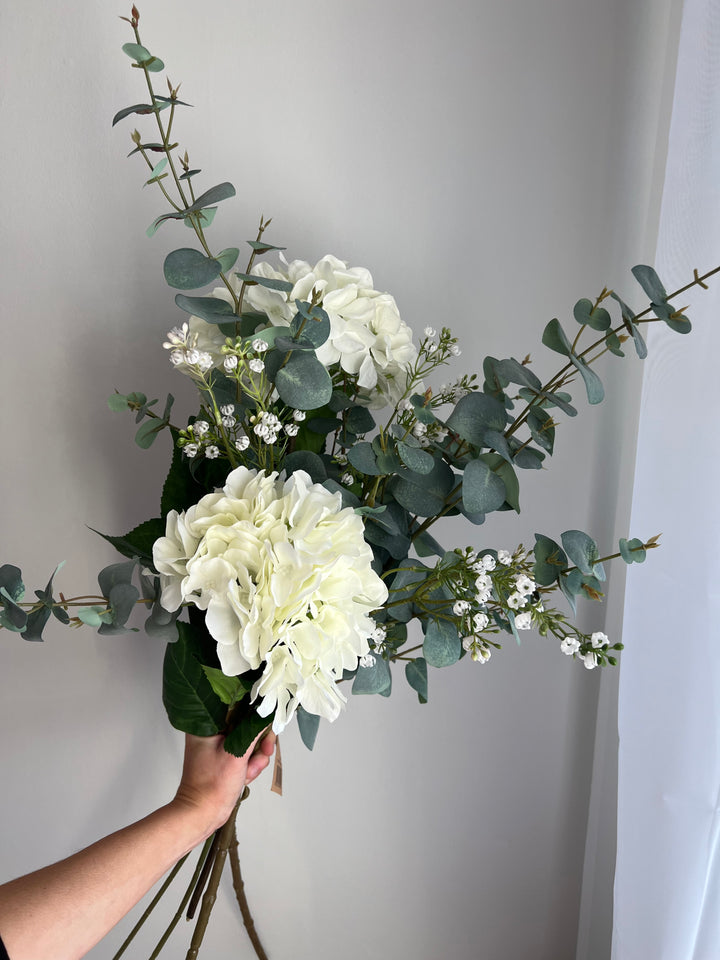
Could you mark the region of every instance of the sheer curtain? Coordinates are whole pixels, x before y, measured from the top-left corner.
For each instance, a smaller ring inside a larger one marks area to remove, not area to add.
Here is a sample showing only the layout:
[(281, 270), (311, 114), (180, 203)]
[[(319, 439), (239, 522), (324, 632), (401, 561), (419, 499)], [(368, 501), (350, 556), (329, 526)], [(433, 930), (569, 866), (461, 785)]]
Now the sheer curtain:
[[(693, 333), (684, 339), (659, 324), (653, 325), (645, 371), (631, 529), (644, 538), (663, 530), (662, 548), (651, 556), (652, 569), (629, 570), (624, 621), (625, 650), (620, 674), (618, 828), (612, 960), (716, 960), (720, 955), (720, 855), (718, 851), (720, 796), (720, 407), (717, 369), (720, 362), (720, 273), (705, 292), (696, 288), (676, 298), (678, 308), (692, 302)], [(702, 274), (720, 263), (720, 0), (685, 0), (656, 265), (669, 292), (688, 282), (695, 267)]]

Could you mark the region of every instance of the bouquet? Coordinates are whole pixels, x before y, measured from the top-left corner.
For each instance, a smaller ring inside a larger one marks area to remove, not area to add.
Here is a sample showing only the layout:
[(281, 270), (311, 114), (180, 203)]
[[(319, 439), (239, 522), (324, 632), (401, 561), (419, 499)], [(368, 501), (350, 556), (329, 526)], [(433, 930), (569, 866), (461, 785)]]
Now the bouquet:
[[(278, 734), (296, 719), (304, 743), (312, 750), (322, 719), (336, 720), (352, 694), (391, 695), (393, 680), (408, 683), (422, 704), (428, 702), (429, 668), (488, 663), (507, 637), (517, 640), (533, 630), (589, 670), (614, 664), (623, 644), (599, 631), (586, 634), (573, 623), (579, 599), (602, 600), (607, 561), (642, 562), (659, 538), (624, 538), (606, 556), (583, 530), (537, 533), (531, 546), (449, 545), (438, 542), (431, 529), (441, 517), (460, 516), (480, 527), (490, 512), (520, 510), (520, 476), (545, 466), (563, 418), (578, 415), (571, 389), (580, 388), (591, 405), (605, 397), (595, 364), (605, 353), (647, 355), (640, 325), (661, 320), (677, 333), (689, 333), (690, 322), (674, 301), (685, 289), (704, 284), (714, 269), (669, 295), (650, 265), (632, 271), (650, 305), (638, 312), (607, 288), (574, 306), (572, 331), (553, 319), (542, 332), (542, 344), (561, 358), (557, 372), (543, 383), (529, 359), (485, 357), (481, 373), (451, 378), (443, 373), (462, 352), (450, 328), (411, 330), (391, 294), (375, 289), (371, 272), (328, 254), (314, 264), (290, 257), (265, 238), (271, 221), (262, 218), (244, 259), (239, 246), (216, 251), (207, 235), (221, 204), (236, 193), (228, 181), (202, 190), (188, 155), (174, 140), (175, 113), (188, 105), (168, 80), (166, 94), (157, 92), (154, 78), (165, 65), (141, 43), (137, 8), (128, 19), (134, 38), (122, 48), (147, 85), (147, 100), (119, 110), (113, 122), (146, 117), (151, 133), (132, 132), (133, 150), (147, 166), (146, 184), (160, 192), (169, 207), (147, 229), (150, 237), (176, 220), (192, 229), (197, 243), (171, 251), (163, 270), (180, 314), (161, 346), (198, 405), (189, 422), (174, 422), (171, 394), (162, 406), (140, 391), (110, 396), (109, 408), (135, 416), (137, 445), (148, 449), (164, 432), (172, 452), (157, 514), (122, 536), (102, 534), (124, 558), (100, 571), (96, 596), (56, 597), (55, 573), (28, 601), (21, 570), (9, 562), (0, 567), (0, 627), (39, 641), (50, 618), (110, 635), (128, 631), (140, 607), (146, 634), (166, 643), (162, 702), (177, 729), (198, 735), (225, 734), (225, 749), (240, 756), (267, 725)], [(264, 957), (244, 900), (232, 820), (202, 852), (187, 895), (153, 956), (157, 955), (189, 900), (191, 913), (205, 893), (188, 957), (198, 954), (228, 849), (238, 897), (256, 953)]]

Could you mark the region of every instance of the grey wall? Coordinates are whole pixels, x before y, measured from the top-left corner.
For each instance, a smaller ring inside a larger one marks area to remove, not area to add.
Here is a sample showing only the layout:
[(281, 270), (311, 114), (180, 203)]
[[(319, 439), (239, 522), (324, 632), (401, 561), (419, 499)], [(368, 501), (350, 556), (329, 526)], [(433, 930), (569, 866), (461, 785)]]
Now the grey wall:
[[(194, 109), (178, 116), (176, 131), (208, 186), (229, 178), (239, 190), (212, 227), (219, 248), (252, 237), (260, 214), (275, 218), (270, 239), (309, 260), (329, 252), (372, 270), (378, 288), (392, 291), (408, 323), (452, 326), (464, 348), (456, 372), (477, 370), (484, 355), (533, 354), (539, 374), (555, 368), (537, 345), (547, 319), (568, 316), (575, 300), (609, 286), (631, 291), (627, 267), (652, 257), (657, 175), (662, 166), (663, 71), (673, 2), (567, 0), (338, 2), (147, 0), (141, 7), (143, 41), (162, 58)], [(530, 635), (519, 650), (512, 642), (484, 668), (468, 662), (432, 674), (429, 704), (421, 708), (400, 677), (391, 700), (356, 698), (334, 726), (323, 725), (313, 754), (305, 752), (294, 729), (282, 737), (286, 795), (280, 800), (261, 782), (240, 817), (241, 850), (252, 907), (271, 958), (416, 958), (564, 960), (575, 956), (600, 677), (563, 657), (553, 645)], [(104, 399), (114, 389), (176, 394), (179, 413), (193, 410), (189, 385), (170, 370), (160, 342), (179, 317), (161, 273), (163, 256), (190, 236), (173, 224), (148, 241), (143, 230), (163, 208), (137, 157), (126, 161), (132, 120), (110, 129), (115, 110), (143, 99), (141, 80), (119, 49), (131, 36), (115, 2), (81, 0), (71, 7), (27, 0), (21, 8), (2, 8), (2, 369), (2, 547), (0, 561), (20, 564), (30, 587), (42, 586), (56, 562), (67, 561), (57, 583), (65, 593), (92, 591), (95, 575), (114, 555), (84, 524), (118, 534), (154, 514), (167, 457), (164, 443), (145, 453), (134, 446), (131, 419), (109, 412)], [(1, 880), (61, 857), (168, 800), (176, 785), (182, 739), (166, 723), (159, 695), (162, 649), (139, 633), (116, 638), (52, 628), (43, 645), (0, 634)], [(523, 514), (496, 518), (483, 529), (448, 523), (438, 533), (445, 544), (508, 547), (572, 527), (587, 529), (608, 545), (630, 473), (639, 364), (631, 358), (608, 369), (613, 399), (563, 425), (551, 469), (524, 477)], [(224, 893), (208, 941), (207, 956), (227, 960), (245, 950), (235, 908)], [(110, 960), (131, 920), (91, 953), (96, 960)], [(591, 939), (604, 944), (610, 919), (605, 909)], [(602, 628), (603, 608), (584, 613), (586, 627)], [(607, 902), (607, 867), (597, 886)], [(182, 934), (168, 955), (182, 956)]]

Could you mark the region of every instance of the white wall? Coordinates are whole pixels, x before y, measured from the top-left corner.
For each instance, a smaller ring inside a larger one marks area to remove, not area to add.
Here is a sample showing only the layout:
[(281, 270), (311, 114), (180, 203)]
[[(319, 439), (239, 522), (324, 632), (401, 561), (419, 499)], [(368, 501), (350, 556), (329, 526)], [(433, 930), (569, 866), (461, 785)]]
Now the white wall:
[[(412, 326), (451, 324), (465, 347), (457, 372), (478, 370), (482, 357), (534, 354), (539, 372), (555, 366), (537, 345), (547, 319), (568, 316), (577, 297), (596, 295), (604, 284), (633, 291), (625, 268), (652, 255), (653, 157), (660, 93), (654, 86), (635, 99), (641, 68), (665, 51), (668, 1), (650, 16), (643, 2), (568, 0), (337, 2), (147, 0), (141, 7), (143, 38), (195, 108), (177, 116), (177, 135), (205, 176), (204, 187), (229, 178), (239, 189), (212, 226), (218, 248), (252, 237), (260, 213), (274, 218), (270, 239), (307, 260), (329, 252), (371, 269), (379, 288), (391, 290)], [(294, 730), (283, 737), (286, 795), (280, 800), (259, 783), (239, 819), (243, 861), (255, 918), (271, 958), (416, 958), (565, 960), (575, 954), (599, 676), (561, 656), (553, 645), (530, 636), (519, 650), (512, 642), (484, 668), (467, 662), (432, 674), (429, 705), (420, 707), (400, 676), (392, 699), (356, 698), (308, 755)], [(104, 405), (110, 391), (176, 392), (178, 411), (191, 412), (189, 385), (171, 372), (159, 343), (179, 316), (161, 273), (163, 257), (190, 236), (173, 224), (148, 241), (143, 230), (164, 207), (144, 181), (140, 159), (125, 160), (133, 121), (109, 128), (115, 110), (144, 98), (141, 80), (119, 48), (131, 38), (116, 3), (81, 0), (69, 8), (30, 0), (2, 10), (2, 354), (2, 547), (0, 561), (21, 565), (29, 588), (41, 587), (57, 560), (67, 560), (57, 585), (66, 593), (87, 591), (113, 553), (83, 525), (118, 534), (155, 513), (168, 451), (163, 443), (145, 453), (132, 444), (133, 424)], [(0, 634), (1, 880), (61, 857), (169, 799), (176, 784), (182, 738), (167, 726), (160, 700), (162, 648), (139, 633), (112, 639), (52, 628), (43, 645)], [(562, 428), (552, 469), (524, 477), (523, 515), (495, 517), (484, 529), (445, 524), (444, 543), (506, 546), (578, 526), (610, 545), (618, 496), (632, 461), (614, 439), (624, 416), (632, 422), (639, 363), (615, 363), (608, 383), (621, 392), (603, 408), (589, 410), (578, 394), (581, 416)], [(236, 910), (223, 898), (205, 952), (217, 960), (245, 954)], [(96, 960), (110, 960), (131, 920), (91, 953)], [(603, 609), (586, 612), (586, 626), (601, 628)], [(168, 955), (182, 956), (181, 935)]]

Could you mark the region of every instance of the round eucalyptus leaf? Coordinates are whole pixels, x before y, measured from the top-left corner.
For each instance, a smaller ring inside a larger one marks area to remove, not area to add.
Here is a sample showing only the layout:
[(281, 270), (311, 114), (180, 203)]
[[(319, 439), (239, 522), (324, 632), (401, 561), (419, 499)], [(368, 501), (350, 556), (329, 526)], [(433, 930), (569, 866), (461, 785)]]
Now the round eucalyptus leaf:
[(505, 502), (506, 496), (505, 485), (499, 475), (489, 468), (486, 462), (480, 459), (469, 461), (464, 470), (462, 484), (462, 493), (463, 505), (469, 513), (487, 513), (497, 510)]
[(656, 272), (650, 265), (637, 265), (632, 268), (631, 272), (642, 288), (649, 300), (655, 303), (660, 304), (667, 300), (667, 293)]
[(371, 476), (379, 476), (383, 475), (382, 471), (378, 465), (373, 451), (372, 446), (369, 442), (363, 441), (355, 444), (347, 453), (348, 460), (353, 467), (363, 474)]
[(189, 297), (178, 293), (175, 297), (175, 304), (189, 314), (211, 323), (227, 322), (237, 318), (232, 307), (228, 302), (217, 297)]
[(568, 530), (561, 535), (562, 545), (569, 558), (583, 575), (592, 575), (601, 580), (605, 580), (605, 574), (602, 565), (598, 563), (599, 557), (597, 545), (589, 535), (579, 530)]
[(636, 538), (629, 540), (621, 538), (619, 542), (619, 548), (621, 556), (625, 563), (630, 564), (635, 562), (640, 563), (644, 562), (647, 554), (642, 541)]
[(488, 429), (499, 431), (504, 431), (507, 423), (507, 413), (504, 404), (492, 396), (479, 392), (472, 392), (459, 400), (446, 423), (447, 428), (475, 446), (480, 447), (484, 445), (484, 432)]
[(352, 687), (352, 695), (383, 694), (391, 688), (392, 678), (388, 662), (379, 656), (375, 656), (375, 661), (373, 665), (366, 667), (359, 666)]
[(573, 309), (573, 315), (577, 322), (582, 325), (587, 325), (598, 331), (604, 331), (610, 328), (611, 324), (611, 317), (607, 310), (599, 306), (595, 306), (592, 301), (586, 298), (581, 298), (575, 305)]
[(193, 289), (207, 285), (217, 278), (221, 271), (221, 263), (216, 259), (207, 257), (198, 250), (191, 248), (181, 248), (169, 253), (164, 262), (164, 275), (169, 286), (185, 290)]
[[(301, 312), (296, 315), (290, 325), (290, 330), (293, 336), (297, 336), (299, 332), (316, 348), (325, 343), (329, 337), (331, 329), (329, 316), (318, 308), (311, 308), (306, 315)], [(307, 307), (312, 306), (304, 303), (301, 305)], [(296, 305), (300, 305), (302, 301), (296, 301)]]
[(375, 421), (369, 410), (363, 406), (357, 405), (348, 410), (345, 418), (346, 428), (351, 432), (355, 434), (363, 434), (369, 432), (375, 428)]
[(549, 586), (556, 582), (562, 572), (568, 567), (567, 557), (561, 546), (551, 539), (541, 534), (535, 534), (536, 545), (533, 552), (535, 560), (533, 570), (534, 579), (541, 586)]
[(453, 624), (445, 620), (430, 620), (427, 625), (423, 645), (423, 655), (426, 662), (432, 666), (439, 668), (452, 665), (459, 660), (462, 649), (461, 640)]
[(230, 271), (239, 257), (239, 248), (233, 248), (225, 248), (214, 258), (220, 265), (222, 273), (226, 273)]
[(542, 343), (550, 349), (565, 356), (570, 356), (571, 350), (571, 344), (557, 318), (553, 318), (546, 326), (542, 336)]
[(419, 657), (406, 663), (405, 670), (406, 679), (413, 690), (417, 691), (419, 703), (426, 703), (428, 699), (427, 663), (423, 657)]
[(149, 60), (153, 59), (153, 55), (142, 45), (128, 42), (122, 45), (123, 52), (138, 63), (144, 63)]
[(604, 398), (604, 388), (602, 382), (599, 377), (583, 359), (571, 353), (569, 358), (571, 363), (575, 366), (583, 378), (585, 385), (587, 394), (588, 402), (593, 405), (601, 402)]
[(405, 465), (411, 470), (419, 474), (428, 474), (434, 469), (434, 460), (431, 454), (421, 448), (411, 446), (401, 441), (398, 441), (397, 448), (400, 458)]
[(325, 465), (321, 457), (315, 453), (305, 450), (295, 450), (286, 456), (283, 462), (283, 466), (288, 476), (293, 472), (299, 470), (303, 470), (308, 473), (314, 483), (321, 483), (327, 479), (327, 473)]
[(328, 402), (332, 393), (332, 381), (328, 372), (312, 352), (294, 351), (284, 366), (279, 369), (275, 378), (275, 385), (281, 400), (289, 406), (303, 410), (317, 409)]

